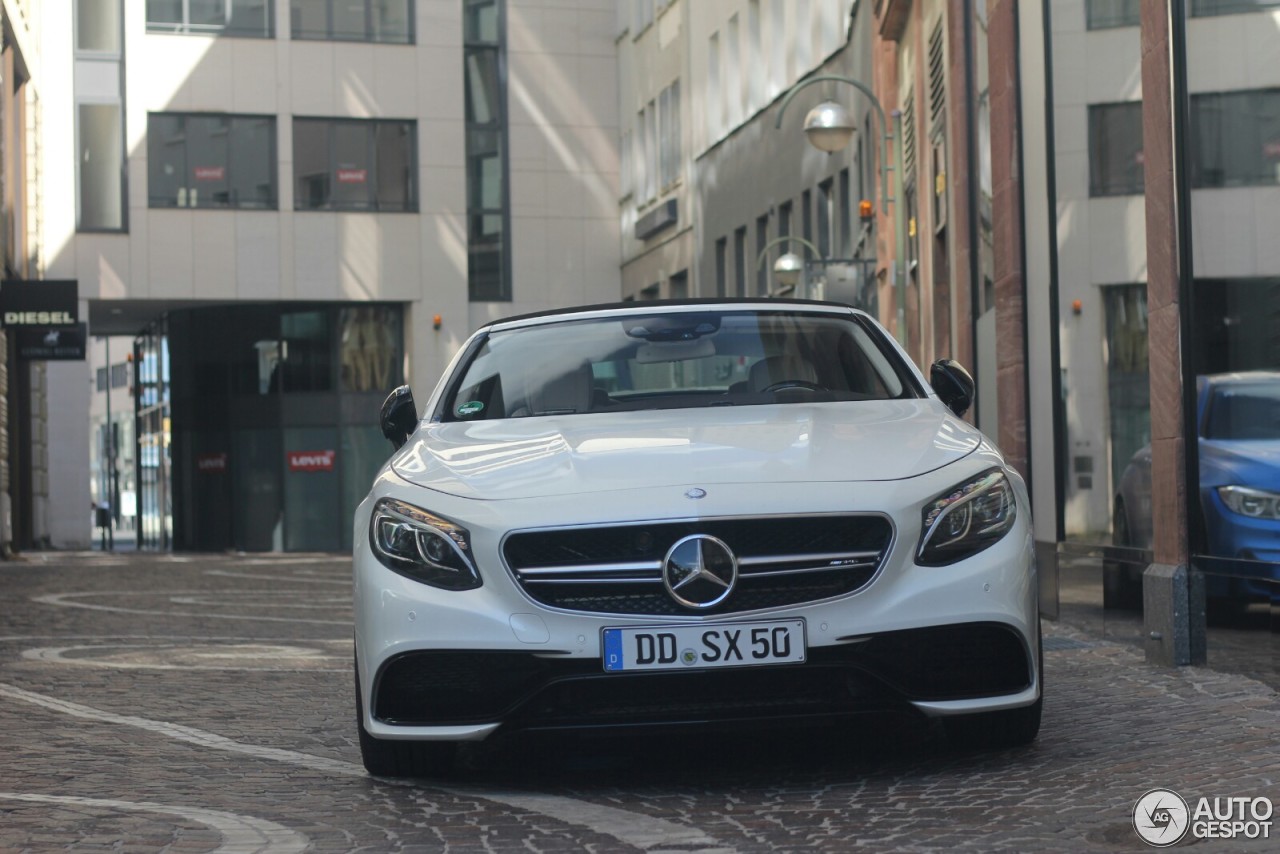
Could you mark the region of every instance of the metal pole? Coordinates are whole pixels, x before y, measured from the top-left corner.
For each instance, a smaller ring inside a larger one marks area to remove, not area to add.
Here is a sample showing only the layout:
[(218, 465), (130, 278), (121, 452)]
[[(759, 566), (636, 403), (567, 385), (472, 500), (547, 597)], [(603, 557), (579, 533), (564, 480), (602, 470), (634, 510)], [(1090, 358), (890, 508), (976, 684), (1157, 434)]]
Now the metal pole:
[(116, 501), (115, 450), (115, 442), (111, 409), (112, 375), (109, 338), (103, 338), (106, 367), (106, 423), (105, 438), (107, 462), (106, 481), (103, 488), (106, 493), (107, 513), (103, 538), (108, 550), (114, 551), (114, 517)]

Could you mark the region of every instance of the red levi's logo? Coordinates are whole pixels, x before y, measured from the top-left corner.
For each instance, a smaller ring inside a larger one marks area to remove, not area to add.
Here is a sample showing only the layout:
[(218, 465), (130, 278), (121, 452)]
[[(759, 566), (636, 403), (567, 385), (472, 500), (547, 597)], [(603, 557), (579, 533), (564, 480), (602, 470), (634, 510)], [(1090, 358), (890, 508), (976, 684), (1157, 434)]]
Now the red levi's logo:
[(337, 183), (360, 184), (367, 182), (367, 169), (361, 169), (348, 168), (346, 169), (337, 169)]
[(196, 467), (198, 471), (206, 473), (221, 473), (227, 471), (228, 455), (226, 452), (218, 452), (214, 453), (201, 453), (196, 455)]
[(336, 451), (332, 450), (322, 450), (320, 451), (294, 451), (288, 452), (288, 463), (290, 472), (310, 472), (333, 471)]
[(225, 167), (218, 166), (216, 167), (195, 167), (194, 172), (195, 179), (199, 181), (220, 181), (224, 179), (225, 175)]

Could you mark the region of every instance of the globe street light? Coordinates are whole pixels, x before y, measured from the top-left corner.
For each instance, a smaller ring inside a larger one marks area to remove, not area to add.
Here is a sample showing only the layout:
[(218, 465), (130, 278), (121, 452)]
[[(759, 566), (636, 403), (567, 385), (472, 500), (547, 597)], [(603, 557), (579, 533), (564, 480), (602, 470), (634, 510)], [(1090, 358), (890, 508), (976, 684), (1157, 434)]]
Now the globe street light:
[(804, 265), (803, 259), (794, 253), (788, 252), (779, 257), (773, 266), (774, 277), (783, 287), (793, 287), (798, 284)]
[[(776, 292), (771, 292), (770, 296), (792, 289), (798, 284), (804, 269), (804, 260), (798, 255), (789, 251), (777, 259), (773, 266), (774, 277), (782, 287)], [(821, 257), (817, 247), (811, 242), (801, 237), (784, 235), (767, 242), (759, 251), (757, 261), (757, 270), (762, 268), (769, 250), (775, 245), (792, 242), (799, 243), (810, 251), (815, 258)]]
[(823, 102), (809, 111), (805, 118), (803, 128), (808, 141), (817, 148), (828, 153), (838, 152), (847, 146), (856, 129), (849, 112), (842, 104), (829, 100)]

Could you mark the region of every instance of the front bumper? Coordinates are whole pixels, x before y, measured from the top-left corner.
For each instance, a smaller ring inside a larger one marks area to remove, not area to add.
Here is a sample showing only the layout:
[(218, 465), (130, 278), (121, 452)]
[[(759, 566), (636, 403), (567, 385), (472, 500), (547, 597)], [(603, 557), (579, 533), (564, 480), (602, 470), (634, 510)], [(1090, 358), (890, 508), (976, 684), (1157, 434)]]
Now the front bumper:
[[(630, 518), (636, 506), (658, 506), (648, 490), (619, 491), (583, 501), (527, 502), (467, 502), (469, 514), (452, 513), (469, 522), (485, 585), (473, 591), (451, 592), (427, 587), (391, 572), (373, 558), (364, 535), (373, 498), (390, 495), (449, 515), (446, 498), (386, 477), (356, 516), (355, 585), (357, 659), (368, 733), (384, 739), (481, 739), (500, 728), (575, 728), (831, 717), (889, 708), (912, 709), (931, 717), (1027, 706), (1040, 697), (1036, 579), (1025, 493), (1018, 482), (1020, 514), (1013, 530), (993, 547), (947, 567), (920, 567), (912, 560), (919, 537), (920, 502), (964, 476), (953, 471), (902, 482), (859, 484), (853, 501), (847, 484), (772, 484), (767, 503), (797, 513), (875, 511), (904, 505), (907, 490), (917, 502), (894, 514), (897, 537), (875, 580), (857, 593), (803, 605), (727, 615), (672, 617), (677, 624), (797, 618), (805, 620), (808, 652), (805, 664), (627, 674), (603, 672), (600, 630), (607, 627), (654, 624), (654, 618), (561, 611), (535, 603), (524, 594), (498, 558), (501, 537), (509, 530), (542, 526), (550, 514), (560, 526)], [(701, 518), (758, 515), (762, 496), (716, 489), (698, 508)]]

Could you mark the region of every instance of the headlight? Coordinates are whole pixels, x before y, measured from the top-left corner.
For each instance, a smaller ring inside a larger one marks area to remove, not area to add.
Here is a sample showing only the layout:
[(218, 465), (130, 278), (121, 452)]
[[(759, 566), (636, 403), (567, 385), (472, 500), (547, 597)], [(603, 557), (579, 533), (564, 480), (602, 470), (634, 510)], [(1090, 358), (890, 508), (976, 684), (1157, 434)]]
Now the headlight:
[(381, 563), (396, 572), (423, 583), (448, 590), (467, 590), (482, 586), (473, 558), (468, 531), (453, 522), (403, 502), (387, 498), (375, 504), (371, 522), (370, 539), (373, 551)]
[(993, 469), (950, 490), (925, 506), (923, 516), (923, 533), (916, 562), (921, 565), (938, 566), (949, 564), (971, 556), (995, 543), (1011, 529), (1016, 516), (1016, 503), (1012, 487), (1003, 472)]
[(1247, 517), (1265, 519), (1280, 519), (1280, 494), (1239, 486), (1218, 487), (1218, 494), (1227, 508), (1233, 512)]

